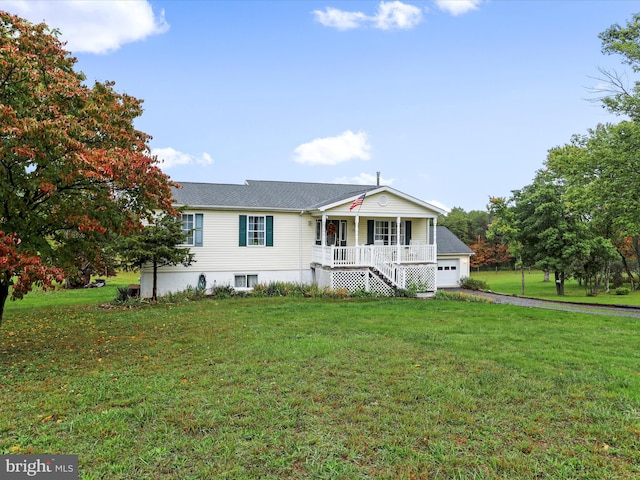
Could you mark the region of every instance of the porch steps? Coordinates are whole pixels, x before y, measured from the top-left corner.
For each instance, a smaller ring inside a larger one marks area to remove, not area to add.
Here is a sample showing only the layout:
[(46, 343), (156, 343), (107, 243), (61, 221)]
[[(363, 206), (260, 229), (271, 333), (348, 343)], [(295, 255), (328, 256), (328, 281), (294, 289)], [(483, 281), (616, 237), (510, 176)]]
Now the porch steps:
[(385, 275), (379, 270), (375, 267), (372, 266), (368, 268), (373, 274), (386, 284), (386, 285), (395, 290), (398, 288), (396, 283), (394, 282)]

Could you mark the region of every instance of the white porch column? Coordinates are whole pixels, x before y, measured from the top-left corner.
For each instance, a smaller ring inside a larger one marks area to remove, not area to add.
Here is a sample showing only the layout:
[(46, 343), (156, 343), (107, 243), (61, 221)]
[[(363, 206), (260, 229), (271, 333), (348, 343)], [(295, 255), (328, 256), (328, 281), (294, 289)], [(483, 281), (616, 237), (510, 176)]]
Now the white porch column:
[(437, 218), (436, 216), (433, 220), (433, 227), (434, 231), (433, 236), (434, 240), (434, 244), (437, 244)]
[(358, 237), (359, 229), (359, 215), (356, 215), (355, 218), (355, 246), (357, 247), (359, 244), (359, 235)]
[(396, 222), (396, 263), (399, 264), (401, 259), (401, 246), (400, 242), (401, 236), (400, 238), (401, 224), (401, 218), (402, 217), (398, 216)]
[(321, 241), (321, 245), (323, 248), (323, 252), (326, 245), (326, 228), (327, 215), (323, 213), (322, 218)]
[(434, 244), (434, 257), (435, 255), (434, 261), (438, 262), (437, 261), (437, 217), (434, 217), (433, 221), (434, 227), (433, 225), (434, 234), (433, 232)]

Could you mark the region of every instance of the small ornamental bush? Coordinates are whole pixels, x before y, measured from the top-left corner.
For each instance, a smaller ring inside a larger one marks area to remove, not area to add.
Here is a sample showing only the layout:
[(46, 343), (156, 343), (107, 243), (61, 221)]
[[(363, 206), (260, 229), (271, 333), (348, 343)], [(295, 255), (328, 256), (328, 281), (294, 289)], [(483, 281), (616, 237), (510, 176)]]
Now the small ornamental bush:
[(438, 290), (432, 298), (436, 300), (458, 301), (462, 302), (475, 303), (495, 303), (492, 299), (470, 294), (467, 294), (459, 292), (449, 292), (442, 290)]
[(473, 279), (470, 277), (461, 277), (459, 281), (459, 285), (463, 288), (480, 291), (489, 289), (488, 285), (485, 281), (477, 279)]
[(394, 297), (407, 298), (414, 298), (418, 295), (414, 288), (410, 288), (406, 289), (396, 288), (398, 289), (394, 289), (393, 294)]
[(129, 307), (141, 306), (143, 302), (139, 295), (135, 295), (131, 289), (127, 287), (118, 287), (116, 292), (116, 296), (111, 303), (113, 305)]
[(238, 293), (229, 285), (216, 285), (210, 289), (210, 293), (211, 297), (217, 299), (230, 298)]
[(363, 288), (359, 287), (351, 293), (351, 297), (354, 298), (369, 298), (374, 297), (376, 296), (375, 292), (369, 291), (367, 291)]
[(132, 297), (132, 293), (130, 289), (127, 287), (118, 287), (114, 301), (117, 304), (124, 303)]
[(617, 295), (629, 295), (631, 291), (629, 288), (625, 287), (618, 287), (620, 288), (616, 288), (615, 293)]

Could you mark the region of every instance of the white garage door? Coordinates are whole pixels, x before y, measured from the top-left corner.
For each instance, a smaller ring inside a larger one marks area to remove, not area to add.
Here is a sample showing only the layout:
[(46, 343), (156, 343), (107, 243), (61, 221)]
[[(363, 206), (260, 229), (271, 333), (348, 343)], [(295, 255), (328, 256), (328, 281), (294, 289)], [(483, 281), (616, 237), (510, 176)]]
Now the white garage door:
[(458, 287), (459, 274), (460, 270), (459, 263), (459, 259), (447, 259), (445, 260), (438, 260), (437, 265), (437, 284), (438, 288), (451, 287)]

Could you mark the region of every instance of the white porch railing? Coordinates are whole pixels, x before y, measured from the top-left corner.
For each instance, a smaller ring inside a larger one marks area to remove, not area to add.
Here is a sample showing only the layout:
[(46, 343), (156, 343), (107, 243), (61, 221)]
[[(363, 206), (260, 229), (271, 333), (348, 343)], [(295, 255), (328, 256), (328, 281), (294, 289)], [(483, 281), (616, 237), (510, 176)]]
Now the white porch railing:
[(393, 285), (397, 285), (397, 266), (392, 260), (386, 256), (387, 252), (380, 248), (373, 248), (373, 259), (372, 266), (376, 268), (380, 273), (384, 277)]
[(350, 247), (324, 246), (314, 245), (312, 253), (312, 262), (331, 267), (378, 267), (382, 264), (436, 263), (436, 245), (394, 245), (388, 246), (370, 245)]

